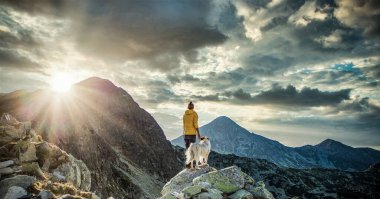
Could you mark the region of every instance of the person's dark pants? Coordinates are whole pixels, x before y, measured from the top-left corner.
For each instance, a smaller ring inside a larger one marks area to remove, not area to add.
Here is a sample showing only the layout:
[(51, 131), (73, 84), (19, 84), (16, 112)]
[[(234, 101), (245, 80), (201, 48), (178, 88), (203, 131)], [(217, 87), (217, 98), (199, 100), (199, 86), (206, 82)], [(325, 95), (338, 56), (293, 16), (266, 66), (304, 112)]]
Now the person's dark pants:
[(188, 149), (188, 148), (190, 145), (190, 143), (195, 143), (196, 141), (196, 135), (185, 135), (184, 137), (186, 149)]

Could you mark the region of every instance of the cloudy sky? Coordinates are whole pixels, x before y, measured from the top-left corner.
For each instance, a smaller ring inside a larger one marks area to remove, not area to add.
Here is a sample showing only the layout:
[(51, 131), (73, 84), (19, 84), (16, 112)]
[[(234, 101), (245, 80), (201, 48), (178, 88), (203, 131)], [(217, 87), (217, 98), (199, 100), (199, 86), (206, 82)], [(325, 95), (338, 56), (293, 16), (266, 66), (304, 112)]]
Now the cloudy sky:
[(238, 0), (234, 1), (220, 0), (161, 0), (112, 1), (40, 0), (2, 0), (0, 6), (0, 92), (5, 93), (20, 89), (50, 88), (49, 84), (56, 76), (67, 75), (73, 83), (92, 76), (97, 76), (109, 79), (129, 92), (140, 105), (152, 113), (170, 140), (182, 134), (182, 115), (189, 100), (194, 102), (202, 125), (221, 115), (228, 116), (247, 129), (290, 146), (318, 143), (328, 137), (353, 146), (366, 146), (380, 149), (380, 0)]

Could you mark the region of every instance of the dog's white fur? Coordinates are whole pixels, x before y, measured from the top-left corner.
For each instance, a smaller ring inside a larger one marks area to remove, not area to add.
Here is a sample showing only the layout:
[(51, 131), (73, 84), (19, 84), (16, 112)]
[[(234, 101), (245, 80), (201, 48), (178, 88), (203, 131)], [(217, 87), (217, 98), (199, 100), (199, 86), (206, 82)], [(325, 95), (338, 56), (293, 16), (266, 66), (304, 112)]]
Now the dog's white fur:
[[(196, 168), (199, 168), (199, 166), (203, 166), (204, 165), (208, 165), (208, 157), (211, 150), (211, 144), (208, 137), (204, 137), (199, 143), (191, 143), (189, 147), (186, 151), (185, 153), (186, 157), (186, 164), (191, 164), (191, 167), (189, 168), (193, 169), (194, 168), (193, 161), (196, 161)], [(201, 164), (199, 165), (199, 161)]]

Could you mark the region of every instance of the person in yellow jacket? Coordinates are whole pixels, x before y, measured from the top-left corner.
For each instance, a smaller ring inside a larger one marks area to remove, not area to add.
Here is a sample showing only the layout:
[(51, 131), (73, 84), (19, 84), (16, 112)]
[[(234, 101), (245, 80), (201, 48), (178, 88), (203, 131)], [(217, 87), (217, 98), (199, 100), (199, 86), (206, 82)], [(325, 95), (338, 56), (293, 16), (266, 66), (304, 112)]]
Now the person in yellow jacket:
[(186, 149), (190, 146), (190, 143), (194, 143), (196, 140), (196, 135), (198, 135), (198, 139), (200, 139), (200, 135), (198, 125), (198, 116), (196, 111), (194, 111), (194, 105), (191, 101), (188, 105), (188, 110), (185, 111), (183, 118), (183, 122), (184, 138)]

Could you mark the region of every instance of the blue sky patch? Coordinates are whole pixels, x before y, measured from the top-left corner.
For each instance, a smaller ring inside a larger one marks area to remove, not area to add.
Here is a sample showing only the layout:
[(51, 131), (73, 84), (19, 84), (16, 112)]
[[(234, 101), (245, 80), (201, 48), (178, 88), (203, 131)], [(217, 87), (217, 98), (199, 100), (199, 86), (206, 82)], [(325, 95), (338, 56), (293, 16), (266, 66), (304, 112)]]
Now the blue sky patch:
[(353, 63), (349, 63), (347, 64), (335, 64), (333, 67), (333, 69), (340, 71), (352, 73), (359, 76), (359, 75), (363, 75), (363, 73), (358, 67), (357, 69)]

